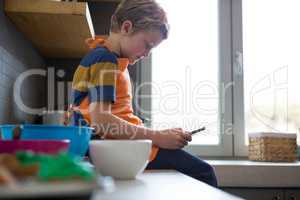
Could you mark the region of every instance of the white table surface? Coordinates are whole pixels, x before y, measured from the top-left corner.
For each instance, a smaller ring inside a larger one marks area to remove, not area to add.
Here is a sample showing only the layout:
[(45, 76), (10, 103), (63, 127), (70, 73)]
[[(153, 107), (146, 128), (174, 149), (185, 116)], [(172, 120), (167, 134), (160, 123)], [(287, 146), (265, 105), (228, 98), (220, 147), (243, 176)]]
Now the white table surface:
[(109, 193), (102, 191), (96, 191), (93, 196), (92, 200), (119, 200), (117, 199), (124, 200), (161, 200), (183, 200), (204, 199), (211, 200), (209, 199), (231, 200), (235, 200), (240, 199), (213, 187), (189, 177), (181, 173), (171, 170), (148, 170), (143, 173), (137, 176), (136, 180), (115, 180), (115, 184), (116, 186), (114, 191)]

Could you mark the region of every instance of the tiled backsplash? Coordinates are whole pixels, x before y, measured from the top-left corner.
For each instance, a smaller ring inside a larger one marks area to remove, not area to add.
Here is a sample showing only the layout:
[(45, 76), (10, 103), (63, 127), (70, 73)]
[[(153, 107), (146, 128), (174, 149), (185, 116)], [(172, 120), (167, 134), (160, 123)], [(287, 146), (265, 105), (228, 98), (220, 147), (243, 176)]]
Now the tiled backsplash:
[[(0, 0), (0, 73), (0, 124), (7, 123), (32, 122), (33, 116), (21, 110), (15, 103), (13, 95), (14, 83), (21, 73), (27, 70), (35, 68), (45, 68), (45, 64), (44, 60), (23, 34), (19, 32), (6, 16), (3, 10), (3, 0)], [(21, 89), (21, 96), (24, 104), (34, 108), (38, 108), (46, 105), (46, 77), (40, 76), (30, 76), (23, 83)]]

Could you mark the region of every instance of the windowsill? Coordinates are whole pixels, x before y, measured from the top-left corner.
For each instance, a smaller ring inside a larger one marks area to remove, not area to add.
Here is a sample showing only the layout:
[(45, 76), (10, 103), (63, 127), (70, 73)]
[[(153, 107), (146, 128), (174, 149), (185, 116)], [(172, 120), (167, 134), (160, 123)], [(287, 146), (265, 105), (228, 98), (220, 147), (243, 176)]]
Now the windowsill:
[(209, 163), (215, 168), (216, 173), (220, 187), (255, 187), (272, 188), (276, 187), (283, 188), (287, 188), (300, 187), (300, 161), (293, 163), (284, 163), (262, 162), (257, 162), (246, 160), (205, 160)]

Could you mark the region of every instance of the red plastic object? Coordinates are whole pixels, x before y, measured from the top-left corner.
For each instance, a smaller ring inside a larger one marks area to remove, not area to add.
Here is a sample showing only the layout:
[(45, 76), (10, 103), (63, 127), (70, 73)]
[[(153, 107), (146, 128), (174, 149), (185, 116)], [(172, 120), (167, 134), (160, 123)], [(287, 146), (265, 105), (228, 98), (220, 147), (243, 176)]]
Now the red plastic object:
[(54, 155), (57, 154), (62, 151), (68, 151), (69, 145), (69, 140), (11, 140), (13, 141), (5, 140), (0, 140), (0, 153), (14, 153), (18, 151), (31, 151), (35, 153), (41, 153)]

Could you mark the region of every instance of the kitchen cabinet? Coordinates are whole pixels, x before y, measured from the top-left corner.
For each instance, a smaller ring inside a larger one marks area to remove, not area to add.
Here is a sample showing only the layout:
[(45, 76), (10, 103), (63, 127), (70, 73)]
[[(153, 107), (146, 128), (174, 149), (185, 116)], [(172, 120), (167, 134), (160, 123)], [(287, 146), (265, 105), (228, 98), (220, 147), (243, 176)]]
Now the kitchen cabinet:
[(298, 189), (289, 189), (285, 190), (285, 200), (300, 200), (300, 188)]
[(280, 189), (271, 189), (253, 188), (223, 188), (223, 190), (234, 195), (241, 197), (247, 200), (284, 200), (284, 191)]
[(247, 200), (300, 200), (300, 188), (295, 188), (291, 189), (287, 188), (223, 188), (223, 190), (234, 195), (241, 197)]
[(46, 0), (5, 0), (5, 11), (7, 15), (22, 33), (23, 32), (27, 38), (31, 40), (34, 45), (44, 57), (51, 58), (79, 58), (83, 56), (89, 51), (85, 43), (85, 39), (95, 35), (92, 21), (89, 10), (88, 3), (84, 2), (65, 2)]

